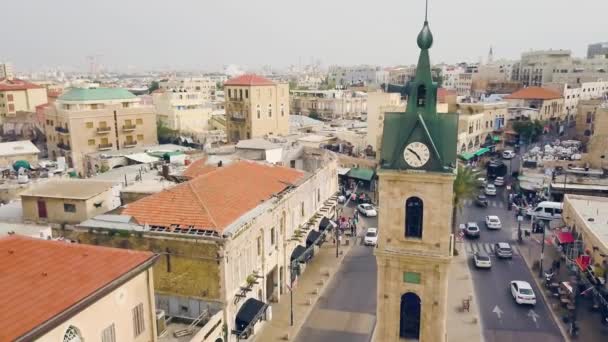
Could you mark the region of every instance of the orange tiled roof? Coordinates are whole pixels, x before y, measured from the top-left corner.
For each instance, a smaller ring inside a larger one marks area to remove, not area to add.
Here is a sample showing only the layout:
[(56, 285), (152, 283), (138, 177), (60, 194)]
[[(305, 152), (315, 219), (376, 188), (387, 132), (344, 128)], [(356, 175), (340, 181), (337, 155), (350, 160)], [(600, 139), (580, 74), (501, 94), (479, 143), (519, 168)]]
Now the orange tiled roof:
[(0, 239), (0, 331), (0, 341), (11, 341), (27, 333), (78, 303), (130, 271), (155, 257), (153, 253), (128, 250), (37, 239), (14, 235)]
[(247, 161), (239, 161), (232, 164), (218, 168), (214, 171), (199, 176), (188, 182), (156, 194), (146, 197), (128, 205), (123, 214), (133, 216), (138, 223), (168, 227), (172, 225), (191, 226), (201, 229), (214, 231), (221, 233), (230, 224), (247, 212), (286, 188), (291, 183), (295, 183), (304, 177), (304, 172), (294, 169)]
[(446, 97), (452, 95), (456, 95), (456, 92), (452, 90), (449, 90), (445, 88), (438, 88), (437, 91), (437, 98), (438, 102), (443, 103), (447, 102), (446, 101)]
[(239, 76), (226, 81), (224, 84), (226, 86), (257, 86), (274, 85), (275, 83), (268, 79), (254, 74), (246, 74)]
[(183, 172), (183, 176), (188, 177), (186, 178), (192, 179), (215, 170), (217, 166), (211, 165), (206, 165), (207, 158), (203, 158), (195, 161), (186, 168), (187, 169)]
[(0, 91), (14, 91), (30, 89), (34, 89), (43, 88), (42, 86), (19, 79), (15, 78), (11, 79), (2, 78), (4, 79), (0, 79)]
[(555, 91), (548, 89), (540, 87), (526, 87), (528, 88), (523, 88), (505, 97), (505, 99), (537, 99), (544, 100), (557, 99), (562, 98), (561, 94)]

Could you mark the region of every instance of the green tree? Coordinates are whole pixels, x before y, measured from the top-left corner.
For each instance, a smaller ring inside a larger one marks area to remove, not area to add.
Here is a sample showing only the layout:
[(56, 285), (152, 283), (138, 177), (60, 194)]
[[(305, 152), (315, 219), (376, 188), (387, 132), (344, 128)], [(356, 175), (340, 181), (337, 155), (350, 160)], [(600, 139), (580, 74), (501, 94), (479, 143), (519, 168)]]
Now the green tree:
[(311, 111), (308, 116), (313, 119), (319, 120), (321, 119), (318, 113), (314, 111)]
[(472, 199), (477, 195), (480, 183), (478, 179), (480, 173), (472, 170), (474, 169), (460, 165), (458, 165), (457, 174), (453, 184), (453, 202), (452, 225), (452, 230), (456, 237), (457, 232), (456, 225), (457, 212), (461, 212), (464, 202), (468, 199)]
[(156, 90), (159, 89), (159, 82), (157, 81), (152, 81), (152, 82), (149, 87), (148, 90), (149, 93), (151, 93)]
[(513, 130), (518, 133), (523, 140), (529, 143), (537, 140), (539, 136), (543, 134), (543, 123), (538, 120), (533, 121), (515, 121), (513, 124)]
[(157, 122), (157, 134), (159, 141), (159, 142), (166, 143), (168, 142), (177, 136), (177, 131), (170, 128), (165, 125), (163, 121), (159, 120)]

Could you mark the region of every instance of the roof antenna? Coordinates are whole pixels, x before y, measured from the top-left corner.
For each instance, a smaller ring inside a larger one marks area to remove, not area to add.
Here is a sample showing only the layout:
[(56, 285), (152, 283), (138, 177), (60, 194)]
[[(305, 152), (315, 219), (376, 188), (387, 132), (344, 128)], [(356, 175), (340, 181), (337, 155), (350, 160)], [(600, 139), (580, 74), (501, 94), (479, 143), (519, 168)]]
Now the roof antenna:
[(427, 20), (428, 18), (428, 0), (426, 0), (425, 13), (425, 22), (429, 21)]

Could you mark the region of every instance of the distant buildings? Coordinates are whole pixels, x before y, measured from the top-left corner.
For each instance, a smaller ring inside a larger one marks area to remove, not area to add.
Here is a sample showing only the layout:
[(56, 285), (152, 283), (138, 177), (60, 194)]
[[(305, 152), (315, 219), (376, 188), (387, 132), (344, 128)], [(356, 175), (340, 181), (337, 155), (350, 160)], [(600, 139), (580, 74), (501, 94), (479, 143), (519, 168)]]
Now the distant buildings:
[[(587, 54), (587, 58), (593, 58), (597, 56), (603, 56), (607, 58), (608, 58), (608, 42), (602, 42), (600, 43), (590, 44), (588, 45)], [(1, 72), (0, 70), (0, 74), (1, 76)]]
[(68, 166), (74, 168), (82, 174), (95, 172), (90, 165), (85, 165), (84, 155), (91, 152), (126, 149), (137, 146), (157, 144), (156, 115), (154, 107), (142, 105), (137, 97), (124, 89), (116, 88), (95, 88), (89, 89), (73, 88), (62, 95), (50, 106), (46, 110), (45, 130), (47, 138), (47, 148), (50, 157), (55, 160), (60, 156), (65, 156)]
[(292, 113), (299, 115), (314, 116), (327, 120), (359, 118), (367, 112), (367, 93), (347, 90), (291, 90), (290, 103), (290, 109)]
[(573, 121), (577, 112), (579, 101), (603, 98), (608, 95), (608, 79), (603, 81), (576, 83), (575, 84), (553, 83), (546, 84), (546, 87), (558, 91), (564, 99), (564, 106), (566, 118), (568, 120)]
[(17, 115), (17, 112), (35, 112), (37, 106), (47, 103), (47, 90), (43, 87), (30, 82), (15, 78), (0, 78), (0, 122), (4, 121), (4, 118)]
[(457, 150), (459, 154), (468, 153), (474, 153), (485, 147), (497, 145), (500, 141), (499, 135), (492, 133), (505, 127), (508, 114), (507, 102), (480, 102), (478, 103), (458, 103), (459, 120), (458, 123), (458, 135)]
[(152, 253), (44, 240), (15, 235), (0, 238), (0, 270), (0, 282), (3, 286), (0, 296), (2, 307), (0, 314), (0, 341), (101, 341), (108, 342), (119, 341), (154, 342), (158, 340), (152, 268), (158, 257)]
[(4, 63), (0, 63), (0, 79), (5, 79), (5, 78), (10, 80), (14, 78), (15, 77), (13, 67), (11, 63), (5, 62)]
[(330, 66), (328, 74), (328, 80), (335, 83), (336, 85), (347, 86), (355, 85), (374, 86), (378, 86), (387, 82), (389, 74), (384, 68), (377, 66), (362, 65), (358, 66), (347, 67), (337, 66)]
[(201, 100), (208, 101), (212, 100), (216, 91), (216, 81), (210, 77), (190, 77), (186, 78), (172, 78), (159, 81), (159, 89), (166, 91), (171, 91), (191, 93), (197, 93)]
[(226, 122), (226, 131), (229, 142), (235, 143), (243, 139), (249, 139), (263, 137), (267, 135), (287, 135), (289, 131), (289, 85), (285, 83), (276, 83), (268, 79), (252, 74), (246, 74), (229, 80), (224, 83)]

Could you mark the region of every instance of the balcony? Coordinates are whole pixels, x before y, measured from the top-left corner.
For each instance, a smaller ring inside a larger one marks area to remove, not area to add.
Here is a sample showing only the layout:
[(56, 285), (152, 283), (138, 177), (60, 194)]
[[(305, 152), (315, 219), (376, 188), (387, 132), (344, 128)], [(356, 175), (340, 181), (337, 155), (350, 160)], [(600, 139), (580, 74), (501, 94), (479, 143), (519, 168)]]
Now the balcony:
[(134, 147), (137, 145), (137, 141), (126, 141), (123, 143), (123, 147), (127, 148)]
[(246, 121), (246, 117), (241, 115), (231, 115), (229, 118), (231, 119), (229, 120), (242, 122)]
[(64, 127), (56, 126), (58, 127), (55, 127), (56, 132), (58, 132), (60, 134), (64, 135), (68, 135), (69, 133), (69, 129)]
[(111, 127), (98, 127), (97, 129), (97, 133), (100, 134), (107, 134), (111, 131)]
[(136, 125), (131, 124), (129, 125), (124, 125), (122, 126), (122, 130), (126, 132), (130, 131), (134, 131), (136, 129)]
[(108, 150), (112, 149), (113, 145), (112, 143), (107, 143), (103, 144), (99, 144), (98, 147), (99, 150)]
[(61, 142), (57, 144), (57, 147), (62, 150), (71, 151), (71, 149), (70, 145), (63, 143), (61, 143)]

